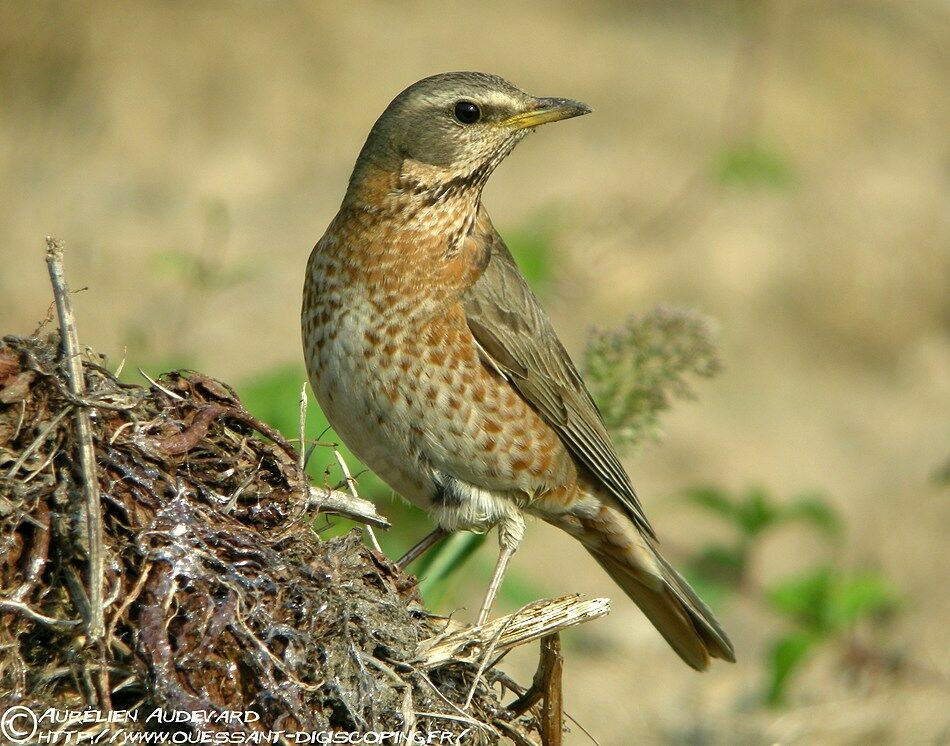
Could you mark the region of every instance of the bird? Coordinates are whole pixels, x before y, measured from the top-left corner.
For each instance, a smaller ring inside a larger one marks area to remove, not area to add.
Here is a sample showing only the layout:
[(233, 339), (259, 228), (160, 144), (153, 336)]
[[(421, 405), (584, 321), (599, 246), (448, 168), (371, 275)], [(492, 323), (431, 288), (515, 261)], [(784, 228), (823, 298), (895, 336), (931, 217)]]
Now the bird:
[(300, 323), (308, 376), (319, 405), (345, 446), (399, 495), (428, 512), (438, 527), (400, 562), (403, 566), (449, 532), (498, 530), (499, 555), (477, 623), (485, 623), (507, 567), (525, 533), (526, 516), (538, 517), (575, 537), (648, 618), (682, 660), (696, 670), (706, 670), (712, 658), (735, 662), (734, 647), (708, 607), (660, 554), (658, 540), (616, 452), (590, 392), (482, 203), (482, 190), (492, 173), (526, 135), (540, 126), (590, 113), (588, 105), (570, 99), (531, 96), (498, 75), (478, 72), (450, 72), (421, 79), (398, 94), (376, 120), (358, 156), (339, 209), (308, 258)]

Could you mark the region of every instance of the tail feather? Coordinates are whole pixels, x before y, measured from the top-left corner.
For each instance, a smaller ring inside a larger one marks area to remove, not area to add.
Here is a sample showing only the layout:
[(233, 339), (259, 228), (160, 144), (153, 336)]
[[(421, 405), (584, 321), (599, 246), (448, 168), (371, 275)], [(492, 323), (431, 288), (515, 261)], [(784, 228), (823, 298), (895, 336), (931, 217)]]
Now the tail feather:
[(664, 578), (670, 585), (674, 593), (689, 612), (691, 618), (698, 632), (705, 642), (712, 657), (735, 663), (735, 652), (730, 639), (716, 619), (708, 605), (703, 602), (683, 577), (657, 552), (656, 556), (658, 561), (664, 569)]
[(711, 657), (735, 663), (734, 649), (728, 637), (716, 620), (707, 605), (701, 601), (683, 578), (659, 554), (654, 552), (657, 564), (661, 568), (660, 583), (647, 581), (643, 576), (642, 569), (614, 556), (589, 548), (591, 554), (628, 596), (643, 612), (683, 661), (693, 668), (701, 671), (707, 669)]
[(735, 654), (732, 644), (709, 608), (697, 595), (684, 579), (622, 513), (603, 505), (594, 519), (587, 517), (561, 526), (580, 539), (588, 551), (643, 612), (683, 661), (696, 670), (706, 670), (712, 657), (735, 663)]

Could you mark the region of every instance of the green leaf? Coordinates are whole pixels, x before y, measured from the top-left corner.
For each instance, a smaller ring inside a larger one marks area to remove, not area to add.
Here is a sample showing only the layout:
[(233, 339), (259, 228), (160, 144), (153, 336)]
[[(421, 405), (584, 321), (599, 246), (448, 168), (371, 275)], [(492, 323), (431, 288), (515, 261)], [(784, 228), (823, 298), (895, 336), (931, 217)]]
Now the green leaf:
[(755, 141), (738, 142), (723, 150), (714, 161), (713, 168), (714, 177), (722, 186), (744, 189), (751, 189), (760, 187), (781, 188), (789, 186), (793, 180), (792, 167), (788, 160), (779, 152)]
[(741, 498), (736, 507), (736, 522), (743, 533), (750, 537), (760, 534), (778, 522), (779, 510), (775, 504), (771, 502), (764, 490), (757, 488), (752, 488)]
[(934, 484), (940, 487), (945, 487), (950, 486), (950, 456), (944, 462), (934, 469), (932, 477)]
[(523, 224), (507, 231), (505, 240), (521, 271), (534, 291), (542, 295), (546, 285), (552, 278), (555, 264), (554, 259), (553, 242), (557, 227), (557, 213), (552, 210), (544, 210)]
[(880, 616), (890, 613), (900, 605), (897, 592), (886, 579), (875, 573), (866, 572), (849, 579), (842, 579), (835, 590), (829, 611), (832, 623), (839, 627), (849, 626), (862, 618)]
[(457, 532), (451, 536), (424, 556), (415, 574), (420, 578), (419, 588), (428, 605), (433, 605), (444, 595), (448, 579), (481, 547), (485, 540), (485, 535), (468, 532)]
[(746, 555), (742, 547), (734, 547), (718, 544), (712, 544), (703, 548), (684, 568), (684, 575), (695, 592), (708, 604), (714, 608), (718, 608), (739, 585), (746, 571)]
[(161, 275), (172, 276), (187, 276), (199, 271), (200, 267), (197, 257), (182, 250), (163, 250), (155, 253), (149, 259), (152, 269)]
[(829, 606), (832, 589), (832, 571), (827, 565), (809, 571), (802, 575), (781, 581), (766, 591), (767, 600), (773, 609), (782, 614), (790, 617), (816, 633), (825, 633), (829, 628)]
[(796, 620), (814, 631), (828, 634), (840, 632), (862, 618), (887, 614), (899, 606), (898, 594), (888, 581), (878, 574), (867, 572), (848, 577), (836, 572), (831, 567), (824, 566), (774, 585), (766, 594), (770, 605), (777, 611)]
[(791, 520), (801, 520), (832, 536), (840, 535), (842, 528), (841, 519), (823, 494), (813, 493), (797, 497), (781, 508), (781, 519), (786, 521)]
[(723, 489), (710, 486), (701, 486), (685, 491), (683, 499), (722, 517), (735, 526), (748, 537), (758, 535), (780, 523), (797, 520), (807, 522), (829, 535), (837, 535), (841, 530), (841, 521), (825, 496), (819, 493), (807, 493), (782, 504), (774, 501), (763, 488), (751, 488), (738, 498), (732, 497)]
[(740, 547), (732, 547), (719, 544), (711, 544), (702, 549), (690, 564), (693, 573), (703, 578), (706, 583), (713, 583), (728, 588), (735, 588), (744, 576), (746, 570), (747, 558), (746, 554)]
[(499, 597), (507, 605), (515, 609), (519, 609), (546, 596), (543, 589), (513, 568), (506, 573), (502, 586), (499, 591)]
[(796, 631), (777, 640), (772, 647), (769, 658), (770, 664), (770, 681), (767, 696), (768, 705), (776, 706), (782, 703), (792, 674), (798, 669), (820, 639), (808, 631)]
[(736, 508), (730, 498), (725, 491), (716, 487), (706, 486), (688, 489), (683, 495), (683, 499), (725, 518), (731, 522), (735, 521)]
[[(287, 364), (264, 371), (238, 385), (237, 390), (246, 408), (256, 416), (281, 431), (285, 437), (292, 438), (297, 437), (299, 417), (299, 395), (301, 388), (307, 377), (302, 366)], [(312, 401), (308, 411), (308, 432), (317, 434), (329, 424)]]

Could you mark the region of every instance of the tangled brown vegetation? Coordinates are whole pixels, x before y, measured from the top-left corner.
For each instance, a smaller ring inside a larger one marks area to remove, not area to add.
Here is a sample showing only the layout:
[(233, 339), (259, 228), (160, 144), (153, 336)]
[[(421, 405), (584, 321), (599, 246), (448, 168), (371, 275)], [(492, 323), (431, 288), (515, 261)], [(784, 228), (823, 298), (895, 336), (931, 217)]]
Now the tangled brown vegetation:
[[(449, 622), (425, 611), (412, 578), (361, 542), (358, 532), (324, 542), (310, 529), (314, 512), (332, 502), (333, 491), (311, 488), (296, 451), (281, 435), (250, 415), (230, 387), (199, 373), (171, 373), (147, 387), (122, 382), (105, 367), (103, 359), (87, 350), (80, 355), (86, 390), (81, 397), (71, 391), (58, 335), (5, 338), (0, 346), (0, 708), (16, 703), (37, 708), (121, 710), (161, 708), (189, 711), (255, 711), (261, 719), (205, 725), (217, 730), (298, 731), (324, 730), (468, 733), (461, 742), (494, 743), (503, 735), (518, 743), (536, 743), (541, 712), (535, 695), (510, 710), (500, 702), (506, 692), (524, 693), (489, 663), (496, 647), (481, 651), (469, 639), (426, 659), (425, 649), (446, 638)], [(88, 411), (101, 509), (103, 634), (90, 633), (90, 584), (96, 582), (87, 530), (88, 488), (77, 460), (77, 429), (73, 414)], [(132, 727), (189, 728), (193, 724), (139, 723)], [(64, 728), (109, 729), (110, 723), (60, 725)]]

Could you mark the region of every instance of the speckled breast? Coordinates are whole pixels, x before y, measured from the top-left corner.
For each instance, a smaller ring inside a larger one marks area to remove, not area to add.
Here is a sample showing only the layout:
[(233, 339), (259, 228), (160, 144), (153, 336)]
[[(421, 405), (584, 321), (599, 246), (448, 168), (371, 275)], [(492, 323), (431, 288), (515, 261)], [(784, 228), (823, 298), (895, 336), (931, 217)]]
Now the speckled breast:
[(438, 473), (522, 502), (551, 485), (551, 475), (563, 471), (558, 462), (566, 462), (566, 454), (556, 435), (496, 372), (484, 366), (459, 302), (439, 303), (453, 289), (414, 280), (407, 269), (398, 274), (402, 281), (390, 283), (378, 276), (379, 261), (370, 272), (334, 252), (334, 238), (323, 239), (310, 258), (302, 321), (308, 368), (316, 397), (342, 440), (368, 466), (403, 496), (427, 509), (439, 495)]

